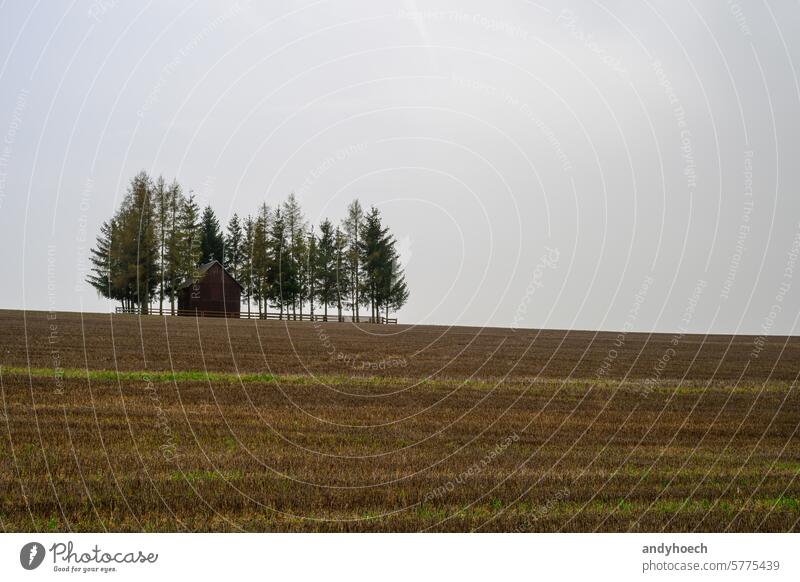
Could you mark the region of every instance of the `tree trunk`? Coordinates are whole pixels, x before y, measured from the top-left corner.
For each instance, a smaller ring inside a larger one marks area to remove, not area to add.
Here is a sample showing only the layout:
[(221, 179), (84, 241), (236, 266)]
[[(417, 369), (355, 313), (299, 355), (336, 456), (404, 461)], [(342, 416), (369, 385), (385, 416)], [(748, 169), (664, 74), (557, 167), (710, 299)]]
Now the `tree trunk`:
[(174, 278), (174, 273), (171, 280), (170, 293), (170, 306), (171, 314), (175, 316), (175, 291), (174, 291), (176, 284)]
[[(164, 260), (165, 246), (164, 231), (165, 227), (164, 222), (162, 219), (161, 230), (161, 243), (160, 266), (160, 277), (161, 279), (159, 291), (159, 314), (163, 316), (164, 291), (165, 279), (165, 269)], [(163, 209), (163, 201), (162, 203), (161, 209)], [(161, 216), (164, 215), (160, 212)]]
[(360, 302), (358, 285), (359, 286), (357, 266), (353, 273), (355, 305), (355, 311), (356, 319), (358, 322), (359, 312), (359, 304)]
[(356, 285), (354, 277), (353, 279), (353, 274), (351, 271), (350, 276), (350, 280), (352, 283), (350, 286), (350, 301), (351, 311), (354, 318), (358, 312), (358, 307), (356, 304), (357, 301), (356, 296)]
[[(360, 301), (359, 294), (358, 263), (358, 254), (356, 251), (356, 260), (352, 276), (353, 283), (355, 291), (355, 299), (356, 321), (358, 321), (359, 311), (359, 305)], [(353, 229), (354, 235), (355, 248), (357, 252), (359, 237), (359, 228), (358, 220), (355, 220)]]

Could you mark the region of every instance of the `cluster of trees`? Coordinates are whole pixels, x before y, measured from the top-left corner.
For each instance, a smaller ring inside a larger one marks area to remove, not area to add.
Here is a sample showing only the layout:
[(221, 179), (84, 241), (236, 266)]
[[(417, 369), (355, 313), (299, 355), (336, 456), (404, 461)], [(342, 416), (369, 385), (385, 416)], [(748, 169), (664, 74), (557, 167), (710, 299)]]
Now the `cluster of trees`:
[(408, 301), (409, 293), (398, 258), (395, 240), (375, 207), (365, 211), (357, 199), (349, 205), (345, 219), (338, 226), (326, 219), (316, 229), (305, 220), (301, 207), (293, 194), (275, 208), (263, 203), (255, 214), (241, 218), (234, 213), (223, 232), (212, 207), (208, 206), (201, 210), (193, 194), (186, 194), (177, 182), (168, 183), (162, 178), (153, 179), (143, 171), (134, 177), (116, 214), (102, 225), (90, 258), (92, 268), (87, 280), (102, 296), (121, 302), (123, 307), (147, 313), (155, 304), (162, 313), (166, 301), (174, 314), (177, 291), (187, 282), (197, 278), (198, 266), (216, 258), (242, 285), (248, 316), (255, 309), (261, 317), (270, 307), (289, 317), (321, 310), (327, 316), (330, 307), (341, 317), (344, 310), (359, 318), (367, 308), (372, 318), (397, 310)]

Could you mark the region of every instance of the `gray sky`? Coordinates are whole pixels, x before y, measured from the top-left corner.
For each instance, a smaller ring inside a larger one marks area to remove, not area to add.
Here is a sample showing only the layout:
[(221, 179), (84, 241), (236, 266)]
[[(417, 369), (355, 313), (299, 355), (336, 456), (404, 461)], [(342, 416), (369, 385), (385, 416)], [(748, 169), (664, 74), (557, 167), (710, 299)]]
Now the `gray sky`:
[(87, 254), (102, 221), (112, 214), (131, 176), (141, 169), (178, 180), (215, 208), (224, 223), (234, 211), (244, 215), (264, 200), (273, 205), (295, 190), (310, 220), (339, 219), (352, 197), (379, 206), (401, 243), (412, 298), (399, 315), (402, 322), (560, 328), (797, 334), (800, 308), (800, 92), (796, 70), (800, 48), (800, 9), (796, 3), (606, 1), (601, 3), (497, 2), (270, 2), (268, 8), (248, 2), (138, 3), (106, 0), (52, 4), (10, 0), (0, 6), (0, 232), (5, 263), (0, 308), (108, 311), (112, 307), (84, 283)]

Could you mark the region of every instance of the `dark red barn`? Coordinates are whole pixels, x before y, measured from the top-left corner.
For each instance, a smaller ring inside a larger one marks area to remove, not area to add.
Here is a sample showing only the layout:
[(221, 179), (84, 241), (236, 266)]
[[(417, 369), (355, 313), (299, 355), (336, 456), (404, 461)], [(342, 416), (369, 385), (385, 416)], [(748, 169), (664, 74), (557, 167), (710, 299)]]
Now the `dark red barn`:
[(225, 317), (240, 317), (240, 310), (242, 286), (216, 259), (210, 262), (199, 266), (193, 277), (184, 283), (179, 290), (178, 299), (179, 315), (191, 315)]

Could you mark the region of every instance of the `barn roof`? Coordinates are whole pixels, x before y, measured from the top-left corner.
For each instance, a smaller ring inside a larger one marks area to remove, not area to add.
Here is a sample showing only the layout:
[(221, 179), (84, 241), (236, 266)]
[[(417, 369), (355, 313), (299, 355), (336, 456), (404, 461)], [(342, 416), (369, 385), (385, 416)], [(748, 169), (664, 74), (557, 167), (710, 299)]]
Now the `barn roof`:
[[(215, 264), (219, 264), (223, 271), (243, 290), (243, 286), (236, 279), (218, 260), (214, 259), (197, 267), (197, 277), (196, 281), (198, 282), (203, 279), (208, 270)], [(178, 288), (183, 289), (191, 286), (195, 283), (195, 279), (191, 278), (188, 278), (181, 283)]]

